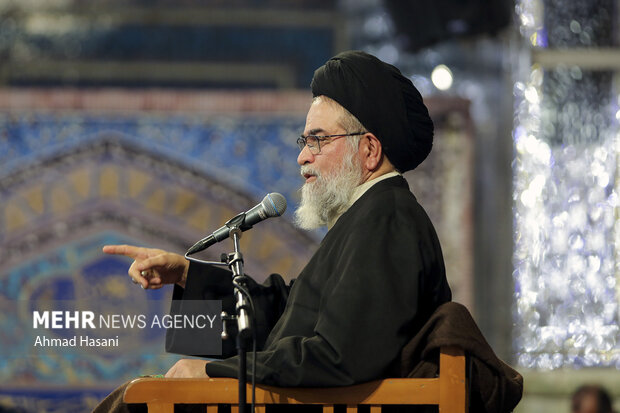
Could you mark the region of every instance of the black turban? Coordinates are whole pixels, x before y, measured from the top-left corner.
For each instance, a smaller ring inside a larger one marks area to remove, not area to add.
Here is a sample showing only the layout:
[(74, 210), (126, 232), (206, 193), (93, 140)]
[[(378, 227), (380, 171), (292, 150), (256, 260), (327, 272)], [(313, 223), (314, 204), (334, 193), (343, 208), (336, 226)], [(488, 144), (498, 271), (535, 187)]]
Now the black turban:
[(431, 150), (433, 138), (433, 124), (419, 92), (408, 78), (404, 77), (397, 68), (361, 51), (348, 51), (336, 55), (315, 71), (311, 84), (313, 96), (324, 95), (336, 101), (351, 113), (372, 133), (379, 139), (386, 155), (395, 167), (402, 172), (414, 169), (427, 157)]

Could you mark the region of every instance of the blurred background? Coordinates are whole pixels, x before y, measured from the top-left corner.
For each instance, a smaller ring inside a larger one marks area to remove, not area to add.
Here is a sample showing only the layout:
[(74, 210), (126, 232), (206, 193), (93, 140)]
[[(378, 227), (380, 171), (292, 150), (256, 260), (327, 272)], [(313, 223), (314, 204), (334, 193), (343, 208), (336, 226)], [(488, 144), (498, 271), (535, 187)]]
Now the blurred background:
[[(436, 126), (434, 151), (422, 166), (405, 177), (436, 225), (443, 247), (454, 298), (468, 306), (496, 353), (525, 375), (525, 394), (516, 412), (569, 411), (570, 394), (582, 383), (602, 383), (617, 400), (620, 396), (619, 287), (620, 270), (619, 175), (620, 65), (618, 0), (417, 0), (213, 0), (113, 0), (90, 2), (71, 0), (0, 0), (0, 377), (0, 406), (18, 407), (30, 412), (87, 412), (115, 386), (141, 374), (164, 373), (178, 356), (164, 354), (163, 336), (138, 335), (130, 349), (86, 349), (72, 355), (32, 348), (34, 335), (22, 326), (32, 322), (32, 310), (46, 302), (70, 302), (73, 308), (92, 309), (93, 303), (105, 303), (123, 311), (146, 305), (166, 312), (171, 290), (142, 291), (129, 282), (126, 271), (131, 261), (101, 254), (102, 244), (130, 243), (181, 252), (238, 213), (256, 204), (268, 192), (281, 192), (290, 206), (283, 219), (268, 221), (241, 238), (247, 272), (260, 281), (273, 271), (294, 279), (324, 234), (301, 232), (290, 223), (302, 181), (298, 173), (296, 139), (303, 127), (310, 100), (309, 84), (314, 70), (340, 51), (359, 48), (397, 66), (422, 92)], [(203, 256), (213, 259), (233, 247), (223, 242)]]

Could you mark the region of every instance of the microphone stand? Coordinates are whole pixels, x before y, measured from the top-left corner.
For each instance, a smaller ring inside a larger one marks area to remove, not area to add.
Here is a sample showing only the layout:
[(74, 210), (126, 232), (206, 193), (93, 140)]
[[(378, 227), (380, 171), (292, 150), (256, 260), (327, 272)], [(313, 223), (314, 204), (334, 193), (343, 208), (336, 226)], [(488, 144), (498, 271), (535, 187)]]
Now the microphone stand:
[(236, 343), (239, 360), (238, 382), (239, 386), (238, 394), (239, 400), (239, 413), (246, 413), (247, 409), (246, 387), (247, 379), (247, 341), (252, 335), (252, 326), (250, 322), (250, 309), (247, 297), (240, 289), (247, 291), (247, 285), (244, 270), (244, 263), (243, 256), (240, 250), (240, 240), (242, 233), (240, 226), (243, 222), (244, 216), (241, 216), (239, 220), (230, 220), (239, 222), (229, 222), (230, 230), (230, 237), (232, 238), (234, 246), (234, 252), (228, 256), (228, 265), (233, 274), (234, 295), (236, 299), (236, 316), (238, 328), (238, 332)]
[(233, 295), (236, 299), (236, 315), (230, 316), (222, 311), (223, 330), (221, 338), (225, 339), (229, 337), (226, 331), (226, 321), (237, 319), (238, 331), (236, 343), (239, 359), (238, 381), (239, 385), (238, 395), (239, 399), (239, 413), (247, 413), (247, 398), (246, 394), (247, 386), (247, 341), (252, 337), (251, 308), (247, 298), (243, 291), (247, 292), (247, 284), (244, 272), (244, 261), (243, 256), (240, 250), (240, 240), (243, 230), (252, 228), (245, 223), (246, 213), (241, 213), (224, 224), (229, 227), (229, 235), (233, 241), (234, 247), (234, 252), (227, 255), (222, 253), (222, 262), (200, 261), (193, 259), (186, 253), (185, 258), (191, 261), (196, 261), (208, 264), (219, 265), (227, 265), (233, 273), (233, 277), (232, 281), (234, 289)]

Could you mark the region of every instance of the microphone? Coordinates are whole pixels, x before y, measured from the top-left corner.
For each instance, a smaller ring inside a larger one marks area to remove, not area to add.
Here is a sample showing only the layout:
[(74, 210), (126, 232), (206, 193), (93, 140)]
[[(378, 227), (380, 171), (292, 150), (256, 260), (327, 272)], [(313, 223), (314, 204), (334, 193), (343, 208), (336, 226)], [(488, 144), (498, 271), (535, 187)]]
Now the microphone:
[(284, 213), (287, 207), (287, 202), (283, 195), (274, 192), (266, 195), (260, 203), (251, 209), (234, 217), (221, 227), (208, 236), (195, 243), (185, 254), (188, 255), (207, 249), (208, 247), (229, 237), (231, 228), (237, 226), (242, 232), (252, 228), (254, 224), (258, 223), (268, 218), (280, 216)]

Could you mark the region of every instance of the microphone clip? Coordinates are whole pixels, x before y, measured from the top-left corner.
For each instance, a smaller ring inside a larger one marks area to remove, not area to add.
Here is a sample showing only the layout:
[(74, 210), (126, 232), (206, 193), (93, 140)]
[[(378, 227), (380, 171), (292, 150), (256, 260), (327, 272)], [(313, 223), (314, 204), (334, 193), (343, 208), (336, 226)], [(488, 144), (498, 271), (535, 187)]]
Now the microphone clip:
[(230, 229), (229, 232), (231, 236), (234, 234), (231, 232), (236, 230), (240, 232), (253, 228), (253, 226), (246, 223), (246, 212), (243, 212), (232, 218), (223, 225), (227, 226)]

